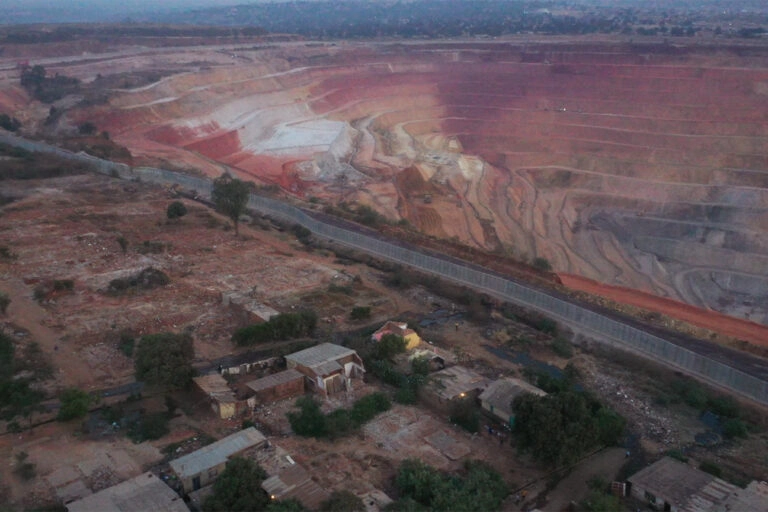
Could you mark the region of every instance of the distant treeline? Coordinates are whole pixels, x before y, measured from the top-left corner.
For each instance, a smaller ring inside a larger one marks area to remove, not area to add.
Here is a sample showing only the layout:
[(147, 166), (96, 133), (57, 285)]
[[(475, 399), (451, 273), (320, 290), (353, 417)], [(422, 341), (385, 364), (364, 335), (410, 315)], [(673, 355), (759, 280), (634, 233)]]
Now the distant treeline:
[(4, 35), (0, 35), (0, 42), (8, 44), (34, 44), (63, 42), (86, 38), (144, 37), (250, 37), (263, 35), (267, 32), (261, 28), (254, 26), (240, 27), (236, 28), (226, 27), (186, 26), (182, 27), (162, 25), (139, 25), (125, 24), (123, 25), (65, 26), (60, 26), (50, 30), (42, 30), (26, 27), (9, 29)]

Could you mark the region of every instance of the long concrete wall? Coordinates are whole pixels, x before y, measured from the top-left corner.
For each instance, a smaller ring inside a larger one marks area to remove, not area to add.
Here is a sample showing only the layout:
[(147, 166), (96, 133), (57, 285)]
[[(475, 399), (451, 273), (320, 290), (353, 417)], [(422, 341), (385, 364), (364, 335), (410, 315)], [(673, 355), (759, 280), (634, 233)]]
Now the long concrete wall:
[[(262, 196), (250, 195), (249, 208), (284, 221), (303, 225), (316, 235), (394, 262), (400, 263), (485, 292), (509, 302), (536, 310), (597, 339), (624, 347), (651, 359), (660, 361), (768, 406), (768, 366), (756, 358), (744, 356), (748, 361), (748, 371), (743, 371), (729, 364), (671, 341), (653, 333), (568, 301), (541, 290), (535, 289), (474, 266), (418, 251), (381, 238), (321, 220), (292, 205)], [(132, 168), (79, 153), (75, 154), (52, 146), (0, 133), (0, 141), (29, 150), (56, 154), (64, 158), (90, 164), (99, 172), (124, 179), (132, 179), (168, 185), (175, 184), (192, 189), (203, 195), (209, 195), (212, 188), (212, 181), (166, 170), (151, 168)]]

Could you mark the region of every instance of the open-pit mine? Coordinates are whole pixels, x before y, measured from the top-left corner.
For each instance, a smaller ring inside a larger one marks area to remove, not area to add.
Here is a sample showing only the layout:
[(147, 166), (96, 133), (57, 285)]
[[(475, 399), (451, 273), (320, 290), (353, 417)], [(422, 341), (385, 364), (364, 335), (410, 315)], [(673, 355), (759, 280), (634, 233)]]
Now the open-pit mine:
[[(684, 43), (551, 39), (539, 42), (531, 37), (502, 40), (340, 43), (277, 42), (224, 47), (166, 48), (72, 48), (72, 57), (60, 54), (40, 61), (49, 72), (75, 77), (101, 93), (99, 101), (60, 100), (55, 106), (65, 112), (52, 120), (48, 106), (27, 100), (13, 64), (24, 56), (9, 45), (4, 55), (0, 106), (22, 120), (25, 130), (61, 137), (88, 121), (132, 153), (134, 163), (179, 168), (212, 176), (228, 171), (262, 185), (277, 185), (293, 196), (315, 202), (368, 204), (393, 221), (404, 220), (430, 236), (457, 240), (486, 250), (552, 266), (567, 286), (610, 294), (622, 291), (599, 287), (599, 283), (671, 299), (763, 324), (768, 320), (768, 48), (752, 44), (709, 46), (691, 40)], [(112, 77), (144, 73), (157, 78), (137, 86), (122, 87)]]

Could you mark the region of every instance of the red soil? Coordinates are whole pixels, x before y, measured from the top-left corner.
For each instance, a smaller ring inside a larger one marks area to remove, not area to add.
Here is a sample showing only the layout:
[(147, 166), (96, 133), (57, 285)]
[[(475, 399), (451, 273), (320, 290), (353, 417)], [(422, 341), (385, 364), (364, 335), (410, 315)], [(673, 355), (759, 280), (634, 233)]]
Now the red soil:
[(732, 317), (710, 310), (706, 310), (673, 300), (656, 296), (640, 291), (620, 287), (605, 285), (589, 279), (570, 274), (560, 273), (559, 277), (564, 285), (572, 289), (608, 298), (621, 303), (664, 314), (707, 329), (761, 346), (768, 347), (768, 327), (752, 322)]

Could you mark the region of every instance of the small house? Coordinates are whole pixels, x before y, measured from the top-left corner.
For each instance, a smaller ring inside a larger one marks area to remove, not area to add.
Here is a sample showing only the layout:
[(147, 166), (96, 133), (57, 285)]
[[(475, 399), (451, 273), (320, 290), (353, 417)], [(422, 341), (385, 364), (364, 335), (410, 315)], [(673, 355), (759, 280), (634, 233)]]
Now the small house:
[(296, 499), (309, 510), (318, 510), (321, 504), (329, 498), (330, 494), (313, 480), (311, 478), (308, 472), (300, 464), (294, 464), (275, 475), (271, 476), (262, 482), (262, 487), (272, 500)]
[(303, 375), (308, 389), (320, 394), (327, 395), (350, 389), (352, 385), (352, 379), (362, 379), (365, 372), (362, 360), (354, 350), (331, 343), (324, 343), (286, 356), (287, 369), (294, 369)]
[(547, 395), (544, 391), (522, 380), (513, 378), (504, 378), (492, 382), (479, 396), (482, 408), (504, 423), (510, 426), (514, 425), (514, 415), (512, 411), (512, 402), (516, 397), (525, 393), (530, 393), (539, 396)]
[(68, 512), (142, 512), (146, 511), (167, 512), (189, 512), (188, 508), (181, 497), (151, 472), (148, 472), (65, 505)]
[(170, 461), (170, 466), (182, 484), (184, 492), (189, 493), (211, 484), (224, 469), (229, 458), (241, 454), (247, 450), (264, 446), (266, 442), (264, 435), (253, 427), (249, 427), (177, 459)]
[(455, 404), (462, 401), (474, 401), (488, 385), (488, 380), (484, 377), (463, 366), (454, 366), (431, 374), (429, 382), (420, 389), (420, 397), (431, 405), (440, 409), (448, 410)]
[(768, 485), (763, 482), (752, 482), (745, 490), (712, 475), (669, 457), (665, 457), (629, 477), (627, 481), (627, 493), (637, 499), (647, 503), (656, 510), (674, 512), (712, 512), (749, 510), (751, 512), (768, 512)]
[(211, 408), (217, 416), (223, 419), (229, 419), (233, 418), (246, 407), (245, 402), (240, 403), (237, 399), (234, 392), (221, 374), (217, 373), (197, 377), (193, 379), (194, 384), (201, 394), (208, 399)]
[(421, 343), (421, 339), (417, 333), (412, 329), (408, 328), (408, 324), (391, 321), (387, 321), (383, 326), (371, 335), (372, 341), (379, 342), (383, 336), (390, 334), (402, 337), (406, 342), (406, 350), (410, 350), (415, 348)]
[(252, 393), (257, 403), (269, 403), (301, 395), (305, 393), (305, 388), (304, 375), (295, 369), (290, 369), (276, 373), (248, 382), (246, 385)]

